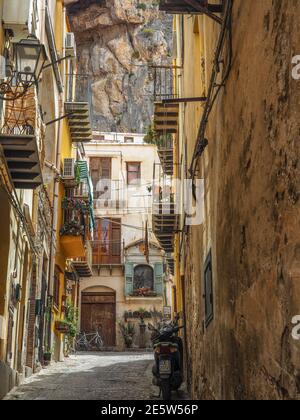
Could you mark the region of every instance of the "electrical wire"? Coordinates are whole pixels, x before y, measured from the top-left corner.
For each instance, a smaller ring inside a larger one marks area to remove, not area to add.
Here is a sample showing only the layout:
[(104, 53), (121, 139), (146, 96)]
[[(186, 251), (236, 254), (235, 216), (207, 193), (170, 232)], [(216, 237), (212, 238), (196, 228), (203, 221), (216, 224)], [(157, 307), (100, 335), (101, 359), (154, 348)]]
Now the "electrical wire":
[[(142, 226), (141, 228), (136, 226), (131, 225), (118, 222), (112, 219), (105, 217), (96, 217), (96, 219), (100, 219), (103, 220), (108, 221), (116, 225), (118, 225), (122, 227), (126, 227), (132, 229), (144, 232), (144, 228)], [(149, 232), (152, 233), (153, 233), (153, 230), (148, 228)]]

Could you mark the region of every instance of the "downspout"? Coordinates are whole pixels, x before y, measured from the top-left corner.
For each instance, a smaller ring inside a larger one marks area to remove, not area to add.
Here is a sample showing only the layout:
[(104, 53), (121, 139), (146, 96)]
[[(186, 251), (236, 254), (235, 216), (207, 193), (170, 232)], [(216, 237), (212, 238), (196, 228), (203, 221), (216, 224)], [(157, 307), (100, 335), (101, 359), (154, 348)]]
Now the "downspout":
[[(50, 265), (49, 269), (48, 292), (48, 296), (52, 298), (51, 301), (53, 302), (54, 279), (55, 269), (55, 261), (57, 245), (57, 233), (58, 217), (59, 195), (60, 177), (57, 175), (54, 179), (53, 196), (53, 206), (52, 229), (52, 237), (50, 253)], [(58, 122), (57, 138), (56, 159), (55, 165), (51, 169), (58, 173), (61, 166), (61, 149), (63, 137), (63, 119), (59, 119)], [(59, 112), (58, 116), (61, 117), (64, 115), (64, 90), (61, 92), (58, 88), (59, 94)], [(51, 308), (50, 317), (48, 327), (48, 348), (51, 349), (52, 347), (52, 306)], [(63, 12), (63, 20), (65, 23), (66, 16), (66, 12), (64, 7)], [(65, 48), (63, 48), (63, 57), (65, 54)], [(65, 39), (65, 32), (63, 35), (63, 39)]]
[[(57, 235), (56, 237), (57, 231), (58, 216), (59, 194), (59, 189), (60, 181), (59, 177), (55, 177), (54, 182), (53, 205), (52, 231), (52, 241), (50, 253), (50, 278), (48, 292), (50, 296), (53, 296), (53, 281), (55, 265), (56, 243)], [(60, 167), (61, 157), (62, 133), (62, 123), (63, 122), (59, 121), (58, 126), (57, 139), (57, 143), (56, 162), (55, 167), (58, 168)], [(61, 115), (63, 111), (64, 102), (60, 94), (59, 105)]]

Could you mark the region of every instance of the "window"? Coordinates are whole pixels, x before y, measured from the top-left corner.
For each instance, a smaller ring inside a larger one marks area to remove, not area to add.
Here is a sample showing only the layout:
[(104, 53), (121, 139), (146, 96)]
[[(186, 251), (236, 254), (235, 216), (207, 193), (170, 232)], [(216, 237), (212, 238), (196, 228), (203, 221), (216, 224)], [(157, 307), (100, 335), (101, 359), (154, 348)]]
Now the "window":
[(127, 184), (130, 185), (138, 185), (140, 184), (141, 176), (141, 163), (128, 162), (127, 165)]
[(154, 273), (152, 267), (151, 267), (147, 265), (139, 265), (134, 268), (133, 289), (136, 290), (143, 289), (143, 288), (147, 289), (151, 292), (154, 288)]
[(93, 249), (93, 264), (96, 265), (117, 264), (115, 265), (121, 264), (122, 247), (121, 232), (121, 219), (113, 219), (108, 218), (104, 219), (96, 219), (95, 222), (94, 234)]
[(132, 137), (124, 137), (124, 142), (127, 143), (134, 143), (134, 138)]
[(159, 296), (163, 296), (164, 288), (164, 267), (163, 263), (155, 263), (153, 269), (151, 266), (144, 264), (140, 264), (136, 265), (132, 262), (126, 262), (125, 267), (125, 296), (140, 296), (141, 289), (145, 289), (142, 294), (144, 296), (151, 296), (155, 295)]
[(101, 157), (100, 158), (92, 157), (90, 160), (90, 171), (93, 185), (94, 195), (95, 200), (99, 199), (103, 199), (105, 200), (110, 199), (111, 195), (111, 184), (112, 160), (111, 158)]
[(211, 251), (210, 251), (205, 263), (204, 270), (204, 282), (205, 296), (204, 294), (205, 300), (205, 324), (207, 328), (209, 324), (210, 324), (214, 317), (213, 295), (213, 288), (212, 267), (212, 255)]
[(93, 140), (94, 139), (96, 141), (105, 141), (105, 137), (104, 135), (94, 134)]
[(53, 293), (53, 301), (56, 307), (59, 308), (59, 301), (60, 283), (60, 272), (57, 266), (55, 268), (54, 278)]

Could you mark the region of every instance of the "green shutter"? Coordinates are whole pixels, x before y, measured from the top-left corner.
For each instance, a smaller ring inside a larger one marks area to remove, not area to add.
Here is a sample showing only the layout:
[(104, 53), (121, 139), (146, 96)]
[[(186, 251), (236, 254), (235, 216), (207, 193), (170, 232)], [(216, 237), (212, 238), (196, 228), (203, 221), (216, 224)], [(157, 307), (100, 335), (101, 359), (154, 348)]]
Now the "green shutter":
[(163, 287), (164, 271), (164, 267), (162, 263), (155, 263), (155, 267), (154, 271), (155, 275), (155, 291), (158, 295), (162, 296), (163, 294)]
[(134, 267), (133, 263), (126, 263), (125, 266), (125, 296), (128, 296), (132, 294), (133, 292), (133, 281), (134, 271)]

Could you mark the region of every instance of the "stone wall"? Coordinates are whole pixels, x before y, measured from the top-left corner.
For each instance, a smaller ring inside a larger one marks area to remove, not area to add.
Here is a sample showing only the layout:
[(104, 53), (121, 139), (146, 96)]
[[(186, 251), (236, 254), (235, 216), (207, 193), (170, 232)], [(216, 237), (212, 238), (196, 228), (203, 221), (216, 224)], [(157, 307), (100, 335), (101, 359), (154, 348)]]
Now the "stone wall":
[[(233, 10), (233, 65), (229, 79), (210, 117), (207, 133), (209, 145), (199, 163), (200, 175), (205, 179), (206, 197), (206, 220), (204, 226), (191, 228), (188, 237), (185, 261), (185, 280), (189, 384), (193, 398), (216, 399), (300, 399), (300, 344), (291, 337), (292, 317), (300, 313), (300, 217), (299, 185), (300, 173), (299, 113), (300, 83), (292, 79), (292, 56), (299, 54), (299, 23), (300, 3), (288, 0), (243, 1), (235, 0)], [(210, 247), (212, 251), (214, 296), (214, 319), (206, 330), (204, 326), (204, 283), (203, 266)], [(206, 78), (208, 82), (218, 28), (207, 21), (202, 37), (206, 48), (205, 65)], [(187, 129), (194, 139), (197, 132), (194, 122), (200, 112), (196, 104), (186, 107), (185, 119), (190, 122)], [(185, 19), (186, 32), (192, 34), (194, 26)], [(194, 144), (192, 140), (187, 147), (190, 155)]]

